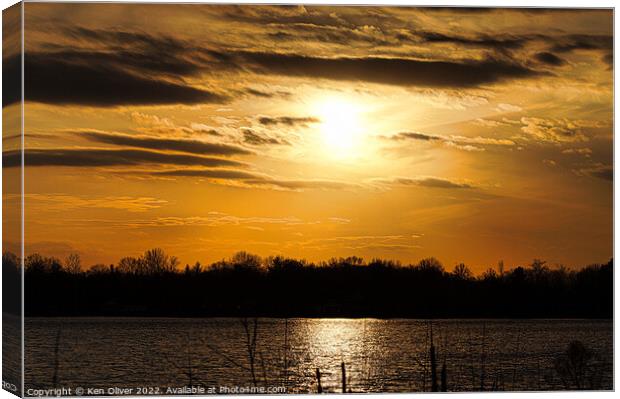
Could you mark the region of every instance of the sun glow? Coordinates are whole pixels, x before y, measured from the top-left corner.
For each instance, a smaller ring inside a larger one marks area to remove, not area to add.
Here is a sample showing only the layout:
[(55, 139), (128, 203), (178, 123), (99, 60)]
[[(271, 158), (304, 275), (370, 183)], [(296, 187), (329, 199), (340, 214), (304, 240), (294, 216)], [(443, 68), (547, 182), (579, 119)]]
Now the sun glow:
[(361, 115), (361, 108), (354, 103), (340, 99), (332, 99), (321, 102), (318, 111), (321, 121), (320, 129), (322, 134), (323, 142), (330, 151), (330, 155), (340, 158), (349, 158), (355, 156), (359, 150), (363, 132), (363, 128), (360, 122)]

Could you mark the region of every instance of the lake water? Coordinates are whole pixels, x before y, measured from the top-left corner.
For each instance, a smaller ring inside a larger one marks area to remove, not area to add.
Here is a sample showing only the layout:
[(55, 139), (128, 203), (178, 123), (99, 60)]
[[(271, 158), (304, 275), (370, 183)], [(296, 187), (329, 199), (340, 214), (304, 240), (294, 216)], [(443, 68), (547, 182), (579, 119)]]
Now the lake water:
[[(111, 388), (158, 387), (162, 389), (189, 385), (207, 387), (251, 387), (256, 382), (258, 386), (285, 387), (289, 393), (317, 392), (316, 368), (320, 370), (324, 391), (341, 392), (341, 362), (346, 366), (348, 387), (354, 392), (405, 392), (430, 390), (429, 365), (429, 322), (424, 320), (328, 319), (258, 319), (254, 361), (249, 361), (248, 340), (254, 338), (251, 319), (247, 335), (240, 319), (96, 318), (31, 318), (26, 320), (26, 388), (75, 387)], [(597, 355), (593, 364), (600, 379), (596, 388), (613, 389), (613, 321), (571, 320), (434, 320), (432, 326), (440, 366), (445, 360), (448, 389), (454, 391), (489, 390), (557, 390), (565, 387), (554, 368), (554, 360), (573, 340), (580, 340)], [(250, 370), (254, 363), (254, 379)]]

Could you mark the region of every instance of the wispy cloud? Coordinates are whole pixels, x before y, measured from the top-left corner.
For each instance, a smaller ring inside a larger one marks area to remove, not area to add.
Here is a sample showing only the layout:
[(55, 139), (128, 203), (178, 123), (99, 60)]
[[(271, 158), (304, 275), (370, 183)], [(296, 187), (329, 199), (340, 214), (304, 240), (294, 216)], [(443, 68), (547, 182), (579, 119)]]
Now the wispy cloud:
[(404, 177), (382, 178), (371, 179), (371, 183), (387, 186), (417, 186), (430, 188), (453, 189), (470, 189), (475, 187), (468, 183), (457, 182), (444, 178), (429, 176), (414, 177), (416, 178)]
[(242, 129), (243, 141), (248, 144), (255, 146), (272, 145), (290, 145), (290, 143), (284, 139), (272, 137), (266, 134), (258, 132), (252, 129), (246, 128)]
[(613, 166), (600, 163), (595, 163), (594, 165), (573, 170), (574, 173), (579, 176), (588, 176), (606, 180), (613, 183), (614, 173)]
[(152, 171), (126, 171), (120, 173), (128, 175), (145, 175), (154, 177), (173, 178), (200, 178), (211, 181), (216, 184), (220, 184), (229, 185), (242, 188), (258, 188), (300, 192), (308, 190), (350, 190), (364, 188), (366, 185), (351, 182), (335, 180), (321, 179), (290, 179), (271, 176), (267, 174), (251, 171), (232, 169), (213, 168), (203, 169), (183, 169)]
[[(25, 154), (25, 163), (26, 167), (57, 166), (86, 167), (121, 166), (136, 166), (148, 164), (157, 164), (212, 167), (223, 166), (246, 166), (243, 162), (227, 159), (185, 154), (169, 153), (138, 149), (112, 149), (90, 148), (51, 148), (49, 149), (26, 149)], [(21, 151), (4, 151), (3, 156), (3, 167), (16, 167), (21, 166)]]
[[(29, 209), (35, 208), (47, 211), (63, 211), (87, 208), (109, 209), (124, 210), (131, 212), (143, 212), (160, 208), (168, 203), (166, 200), (150, 197), (113, 196), (97, 197), (80, 196), (65, 194), (26, 194), (22, 197), (28, 202)], [(5, 200), (21, 201), (21, 195), (5, 195)]]
[(256, 73), (282, 75), (296, 77), (307, 77), (349, 81), (361, 81), (391, 85), (427, 87), (450, 87), (455, 88), (474, 87), (519, 78), (529, 78), (547, 75), (546, 73), (534, 70), (519, 64), (502, 60), (490, 59), (479, 61), (433, 61), (399, 58), (362, 57), (356, 58), (343, 57), (331, 58), (313, 57), (304, 55), (257, 52), (244, 52), (238, 54)]
[(402, 132), (387, 138), (394, 141), (406, 141), (411, 140), (415, 141), (434, 142), (441, 143), (447, 146), (461, 150), (468, 151), (483, 151), (486, 150), (479, 145), (507, 146), (513, 146), (516, 144), (513, 140), (507, 139), (499, 139), (479, 136), (471, 137), (456, 135), (443, 136), (439, 135), (433, 135), (415, 132)]
[(228, 144), (212, 143), (203, 141), (178, 138), (173, 139), (160, 137), (121, 134), (95, 131), (84, 131), (76, 134), (91, 141), (122, 146), (136, 147), (146, 149), (165, 151), (173, 151), (184, 152), (202, 155), (218, 155), (222, 156), (243, 155), (252, 154), (252, 151), (236, 146)]
[(582, 155), (587, 158), (590, 158), (592, 154), (592, 149), (591, 149), (587, 147), (582, 147), (584, 148), (569, 148), (562, 151), (563, 154), (573, 154)]
[[(240, 216), (222, 212), (214, 211), (198, 216), (162, 216), (151, 218), (122, 220), (108, 219), (104, 220), (100, 219), (96, 221), (97, 223), (115, 226), (120, 226), (132, 228), (159, 227), (177, 227), (186, 226), (209, 227), (237, 226), (259, 230), (264, 230), (269, 226), (298, 226), (327, 225), (342, 224), (338, 221), (334, 221), (332, 218), (307, 220), (294, 216)], [(71, 224), (75, 223), (80, 224), (79, 220), (70, 220)]]
[[(25, 73), (25, 100), (58, 105), (77, 105), (107, 107), (126, 105), (152, 105), (175, 104), (223, 103), (229, 101), (228, 96), (207, 89), (155, 78), (148, 78), (114, 66), (107, 53), (86, 53), (82, 52), (70, 53), (63, 52), (57, 53), (30, 52), (25, 61), (24, 69)], [(20, 62), (8, 59), (5, 67), (8, 73), (18, 74), (20, 69), (10, 70), (21, 66)], [(18, 96), (10, 96), (3, 101), (3, 107), (19, 101)]]
[(340, 250), (344, 249), (356, 251), (363, 250), (379, 250), (402, 251), (409, 251), (423, 247), (416, 241), (424, 235), (422, 234), (414, 234), (410, 235), (362, 235), (340, 236), (325, 238), (316, 238), (293, 243), (289, 242), (288, 245), (300, 245), (305, 248), (309, 248), (317, 250), (323, 250), (331, 248), (337, 248)]
[(283, 125), (291, 127), (294, 126), (305, 126), (316, 123), (320, 122), (319, 118), (311, 117), (294, 117), (286, 116), (274, 117), (262, 116), (258, 118), (260, 124), (268, 126), (279, 125)]

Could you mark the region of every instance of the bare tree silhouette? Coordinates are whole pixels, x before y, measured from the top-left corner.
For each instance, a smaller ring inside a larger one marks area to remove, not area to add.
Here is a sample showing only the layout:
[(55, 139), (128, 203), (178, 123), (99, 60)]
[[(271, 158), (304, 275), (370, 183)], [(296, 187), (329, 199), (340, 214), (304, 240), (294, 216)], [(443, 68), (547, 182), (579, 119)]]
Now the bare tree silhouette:
[(66, 271), (71, 274), (78, 274), (82, 271), (81, 268), (81, 259), (78, 253), (73, 253), (69, 255), (68, 255), (65, 261), (65, 262), (64, 266)]

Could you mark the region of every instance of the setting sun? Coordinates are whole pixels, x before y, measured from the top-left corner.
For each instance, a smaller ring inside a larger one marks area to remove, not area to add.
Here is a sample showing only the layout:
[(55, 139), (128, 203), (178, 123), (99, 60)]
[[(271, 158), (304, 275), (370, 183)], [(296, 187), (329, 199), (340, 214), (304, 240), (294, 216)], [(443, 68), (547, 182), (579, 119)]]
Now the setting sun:
[(361, 141), (362, 129), (360, 121), (360, 110), (358, 106), (352, 102), (339, 99), (332, 99), (322, 103), (319, 107), (319, 113), (321, 121), (320, 129), (323, 137), (323, 141), (335, 156), (341, 158), (346, 157), (350, 157), (354, 155)]

